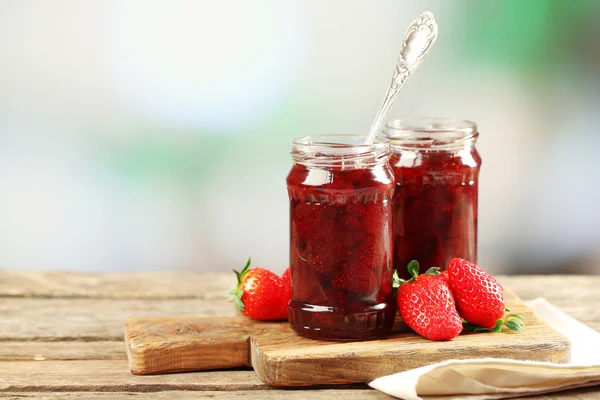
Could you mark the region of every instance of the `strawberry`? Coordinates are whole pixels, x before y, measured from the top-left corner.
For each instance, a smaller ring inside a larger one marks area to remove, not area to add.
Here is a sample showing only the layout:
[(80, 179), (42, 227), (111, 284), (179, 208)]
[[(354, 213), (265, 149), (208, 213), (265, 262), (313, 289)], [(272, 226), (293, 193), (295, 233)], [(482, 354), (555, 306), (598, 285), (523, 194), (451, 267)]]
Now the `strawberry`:
[(457, 336), (462, 330), (462, 321), (456, 309), (455, 302), (446, 279), (439, 272), (439, 268), (431, 268), (422, 275), (418, 275), (419, 265), (417, 261), (411, 261), (408, 265), (408, 269), (412, 278), (407, 281), (402, 280), (395, 276), (396, 282), (400, 284), (397, 294), (397, 302), (400, 315), (406, 324), (420, 335), (431, 340), (450, 340)]
[(475, 264), (460, 258), (452, 258), (448, 266), (448, 276), (451, 289), (454, 295), (458, 309), (463, 318), (471, 325), (466, 325), (467, 330), (490, 330), (498, 333), (504, 325), (512, 330), (522, 331), (523, 317), (516, 314), (509, 315), (505, 321), (503, 320), (506, 309), (503, 293), (503, 288), (497, 280)]
[(285, 284), (283, 278), (268, 270), (261, 268), (255, 268), (249, 269), (251, 262), (250, 257), (247, 263), (241, 272), (233, 270), (237, 277), (238, 285), (227, 292), (232, 295), (231, 299), (239, 310), (245, 315), (253, 319), (260, 320), (280, 320), (287, 319), (287, 315), (288, 303), (291, 297), (291, 290), (289, 278), (287, 278)]

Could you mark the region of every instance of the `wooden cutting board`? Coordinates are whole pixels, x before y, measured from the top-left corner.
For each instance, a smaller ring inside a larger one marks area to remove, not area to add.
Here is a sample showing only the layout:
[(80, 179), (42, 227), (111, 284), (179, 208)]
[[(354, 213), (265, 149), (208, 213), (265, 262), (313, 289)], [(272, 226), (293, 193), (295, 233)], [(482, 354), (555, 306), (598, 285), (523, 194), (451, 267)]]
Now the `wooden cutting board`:
[(446, 360), (490, 357), (563, 363), (570, 361), (570, 342), (539, 319), (511, 291), (505, 291), (507, 305), (511, 311), (523, 315), (527, 324), (523, 333), (467, 333), (447, 342), (433, 342), (418, 336), (398, 319), (391, 335), (383, 339), (360, 342), (332, 342), (312, 340), (298, 336), (285, 322), (271, 323), (253, 321), (245, 317), (182, 317), (160, 318), (129, 318), (125, 324), (125, 336), (130, 369), (132, 373), (140, 375), (246, 367), (253, 367), (264, 383), (275, 386), (300, 386), (368, 382), (378, 377)]

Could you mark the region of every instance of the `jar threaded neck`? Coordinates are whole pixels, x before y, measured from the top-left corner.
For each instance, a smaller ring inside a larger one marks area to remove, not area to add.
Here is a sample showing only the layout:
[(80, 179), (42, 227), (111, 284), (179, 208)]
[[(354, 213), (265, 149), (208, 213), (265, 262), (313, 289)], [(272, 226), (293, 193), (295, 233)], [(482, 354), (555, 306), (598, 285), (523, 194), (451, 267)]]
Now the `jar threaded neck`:
[(404, 149), (441, 151), (446, 150), (458, 150), (473, 145), (476, 141), (478, 137), (477, 125), (471, 121), (452, 118), (438, 117), (414, 117), (416, 118), (398, 119), (389, 121), (383, 131), (390, 140), (392, 149)]
[(376, 137), (373, 143), (369, 144), (365, 144), (366, 135), (339, 134), (341, 135), (323, 135), (305, 136), (297, 138), (292, 141), (292, 147), (291, 154), (295, 163), (301, 164), (307, 166), (353, 168), (365, 168), (384, 163), (388, 161), (390, 154), (390, 139), (383, 137)]

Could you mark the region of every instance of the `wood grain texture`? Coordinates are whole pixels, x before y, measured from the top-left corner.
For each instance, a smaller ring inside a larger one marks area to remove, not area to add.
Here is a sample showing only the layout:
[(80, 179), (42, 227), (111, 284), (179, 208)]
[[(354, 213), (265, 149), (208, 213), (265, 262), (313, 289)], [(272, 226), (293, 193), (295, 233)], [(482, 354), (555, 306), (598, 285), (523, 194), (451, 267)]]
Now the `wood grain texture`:
[[(54, 299), (0, 298), (0, 342), (9, 341), (122, 341), (123, 323), (130, 316), (171, 316), (182, 315), (205, 316), (232, 316), (236, 314), (231, 304), (223, 300), (206, 300), (180, 299), (164, 300)], [(580, 303), (569, 300), (556, 300), (551, 303), (571, 316), (600, 331), (600, 302)]]
[(31, 271), (0, 271), (0, 297), (87, 298), (132, 299), (226, 299), (225, 290), (236, 281), (232, 273), (225, 274), (221, 273), (150, 272), (112, 273), (97, 274)]
[(600, 307), (590, 307), (590, 304), (599, 304), (600, 301), (587, 303), (575, 300), (567, 299), (562, 300), (551, 301), (551, 303), (567, 314), (585, 323), (591, 322), (600, 321)]
[(33, 391), (41, 392), (90, 391), (115, 392), (147, 392), (169, 390), (251, 390), (268, 388), (260, 380), (252, 370), (220, 371), (210, 371), (201, 373), (171, 374), (149, 377), (137, 376), (129, 373), (127, 360), (88, 360), (85, 361), (0, 362), (0, 391)]
[(508, 307), (514, 312), (525, 316), (527, 324), (524, 333), (488, 333), (466, 334), (447, 342), (429, 341), (413, 333), (404, 324), (398, 323), (393, 334), (385, 339), (361, 342), (339, 343), (312, 340), (301, 337), (291, 330), (287, 323), (258, 323), (242, 317), (232, 318), (137, 318), (127, 320), (125, 327), (130, 370), (136, 374), (149, 374), (229, 368), (239, 366), (252, 366), (265, 383), (276, 386), (296, 386), (368, 382), (378, 377), (450, 359), (497, 357), (564, 363), (570, 360), (570, 345), (567, 340), (534, 316), (515, 295), (508, 290), (505, 295)]
[[(126, 360), (127, 358), (126, 350), (123, 341), (66, 341), (46, 342), (8, 341), (6, 342), (0, 342), (0, 361), (72, 360), (111, 360), (115, 359)], [(600, 321), (598, 322), (587, 322), (588, 326), (600, 333)]]
[[(21, 400), (27, 399), (48, 400), (68, 399), (79, 400), (102, 400), (113, 399), (117, 396), (133, 400), (186, 400), (209, 399), (232, 400), (277, 400), (281, 399), (292, 400), (306, 400), (309, 396), (321, 400), (337, 400), (342, 398), (349, 400), (359, 399), (372, 400), (389, 400), (393, 398), (382, 393), (365, 387), (364, 389), (339, 389), (333, 390), (313, 389), (308, 393), (303, 390), (260, 390), (250, 391), (246, 390), (234, 391), (169, 391), (146, 393), (125, 392), (119, 393), (85, 392), (57, 393), (46, 393), (42, 392), (32, 393), (17, 392), (7, 393), (0, 392), (0, 399)], [(573, 397), (578, 400), (583, 397)]]
[[(235, 370), (172, 375), (136, 377), (129, 373), (126, 360), (112, 360), (113, 357), (123, 357), (122, 322), (128, 316), (157, 315), (157, 309), (163, 315), (225, 316), (234, 315), (228, 303), (210, 300), (226, 299), (224, 292), (231, 283), (231, 274), (132, 273), (84, 274), (0, 271), (0, 399), (102, 399), (125, 398), (164, 399), (211, 398), (228, 399), (274, 399), (283, 397), (292, 399), (316, 396), (322, 399), (391, 398), (362, 386), (343, 389), (295, 390), (262, 390), (268, 388), (255, 377), (254, 372)], [(510, 276), (499, 279), (525, 299), (544, 297), (567, 313), (600, 332), (600, 290), (600, 276)], [(585, 399), (600, 400), (600, 388), (589, 388), (533, 397), (540, 400)], [(191, 382), (176, 380), (180, 377), (200, 377), (208, 375), (209, 379), (202, 384), (219, 388), (188, 392)], [(25, 360), (33, 353), (45, 355), (46, 361), (15, 362), (14, 359)], [(60, 301), (47, 307), (42, 302), (65, 299), (69, 302)], [(175, 381), (165, 382), (154, 378), (177, 377)], [(104, 340), (110, 337), (115, 338), (106, 346), (96, 340)], [(189, 309), (186, 305), (190, 298), (198, 300)], [(47, 327), (59, 336), (53, 338), (43, 327)], [(81, 361), (50, 361), (54, 359), (65, 360), (80, 357)], [(10, 379), (11, 386), (19, 388), (11, 391), (5, 388)], [(119, 300), (97, 303), (92, 299)], [(165, 307), (160, 305), (160, 299), (169, 299)], [(240, 373), (245, 374), (251, 381), (244, 382)], [(87, 331), (86, 336), (78, 335), (78, 331)], [(35, 313), (36, 307), (41, 307), (43, 312)], [(88, 344), (92, 344), (91, 350), (83, 350)], [(248, 389), (239, 389), (250, 382)], [(139, 310), (137, 315), (129, 310)], [(11, 333), (16, 328), (18, 335)], [(113, 392), (104, 392), (106, 387)], [(7, 300), (13, 302), (7, 307)]]
[[(75, 400), (103, 400), (119, 398), (126, 398), (132, 400), (185, 400), (208, 399), (231, 400), (268, 400), (275, 399), (298, 400), (305, 400), (310, 397), (320, 400), (337, 400), (341, 399), (352, 400), (356, 399), (375, 400), (389, 400), (393, 398), (375, 390), (365, 389), (343, 389), (327, 390), (313, 389), (308, 392), (301, 390), (274, 390), (265, 391), (248, 391), (244, 390), (231, 392), (215, 391), (169, 391), (146, 393), (124, 392), (118, 393), (88, 392), (53, 393), (37, 392), (0, 392), (0, 399), (11, 400), (25, 400), (29, 399), (46, 400), (70, 399)], [(571, 390), (553, 394), (529, 397), (533, 400), (600, 400), (600, 394), (596, 388), (584, 388)]]
[(106, 299), (24, 298), (0, 298), (0, 317), (3, 321), (0, 325), (0, 341), (60, 341), (69, 340), (90, 341), (123, 340), (123, 321), (130, 316), (167, 316), (178, 315), (211, 316), (235, 315), (234, 307), (224, 299), (204, 300), (200, 299), (122, 300)]
[[(113, 299), (211, 299), (226, 298), (225, 290), (235, 282), (231, 273), (152, 272), (110, 273), (95, 274), (59, 272), (25, 271), (12, 271), (0, 270), (0, 297), (104, 298)], [(593, 300), (600, 301), (600, 291), (595, 290), (600, 284), (600, 276), (528, 275), (497, 276), (501, 283), (515, 292), (524, 300), (540, 297), (544, 297), (550, 301), (557, 299)]]
[(566, 300), (576, 300), (580, 302), (596, 302), (600, 301), (600, 291), (596, 289), (600, 286), (600, 276), (596, 275), (580, 276), (550, 275), (521, 275), (517, 276), (499, 276), (498, 279), (502, 285), (509, 288), (520, 296), (524, 300), (540, 297), (544, 297), (550, 302)]
[[(127, 318), (133, 316), (166, 316), (173, 315), (214, 316), (231, 316), (236, 314), (233, 308), (225, 299), (216, 297), (216, 293), (225, 293), (227, 274), (215, 274), (221, 277), (216, 284), (210, 283), (215, 297), (211, 299), (193, 298), (170, 298), (160, 299), (164, 294), (161, 281), (146, 278), (146, 289), (140, 290), (147, 299), (128, 299), (124, 295), (114, 294), (121, 299), (113, 299), (106, 297), (109, 293), (98, 287), (88, 295), (101, 298), (46, 298), (0, 297), (0, 340), (41, 341), (85, 340), (90, 341), (122, 339), (122, 322)], [(595, 288), (600, 287), (600, 277), (571, 277), (542, 276), (538, 277), (501, 277), (505, 284), (517, 286), (517, 293), (522, 293), (524, 299), (538, 297), (541, 290), (547, 289), (545, 297), (555, 305), (573, 317), (582, 321), (593, 327), (595, 323), (600, 323), (600, 310), (598, 297), (600, 292)], [(62, 295), (78, 292), (74, 286), (86, 279), (78, 273), (70, 280), (67, 273), (49, 274), (62, 282)], [(182, 279), (170, 278), (174, 282), (187, 279), (198, 281), (192, 285), (200, 292), (204, 291), (202, 280), (195, 278), (196, 274), (192, 274), (193, 279), (184, 274)], [(121, 274), (107, 274), (110, 278), (105, 279), (114, 283), (113, 288), (130, 288), (131, 283), (117, 284), (117, 277)], [(39, 283), (41, 292), (33, 288), (26, 290), (16, 288), (12, 293), (35, 293), (36, 297), (45, 292)], [(43, 273), (25, 273), (26, 282), (39, 282), (29, 276)], [(13, 281), (17, 285), (21, 273), (12, 273)], [(5, 292), (11, 286), (0, 280), (0, 284)], [(158, 294), (154, 298), (152, 294), (152, 281)], [(123, 274), (123, 279), (128, 278), (130, 274)], [(213, 279), (211, 274), (206, 281)], [(54, 282), (50, 286), (59, 284)]]
[(126, 360), (127, 358), (125, 347), (123, 341), (89, 341), (91, 342), (77, 341), (39, 342), (25, 342), (10, 341), (6, 342), (0, 342), (0, 361), (35, 361), (58, 360)]

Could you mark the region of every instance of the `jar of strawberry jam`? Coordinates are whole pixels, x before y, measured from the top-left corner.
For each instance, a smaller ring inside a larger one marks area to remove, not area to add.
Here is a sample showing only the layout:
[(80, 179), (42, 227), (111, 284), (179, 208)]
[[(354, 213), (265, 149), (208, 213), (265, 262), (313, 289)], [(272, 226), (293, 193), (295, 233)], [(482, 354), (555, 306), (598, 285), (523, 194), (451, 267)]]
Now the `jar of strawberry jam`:
[(407, 265), (411, 260), (418, 260), (423, 273), (429, 267), (446, 268), (451, 257), (460, 257), (472, 262), (477, 262), (478, 175), (481, 163), (481, 158), (475, 146), (478, 135), (476, 124), (468, 121), (445, 118), (414, 118), (390, 121), (384, 130), (391, 141), (391, 163), (396, 182), (393, 217), (394, 231), (394, 266), (400, 276), (408, 278)]
[(287, 184), (290, 203), (290, 258), (292, 289), (292, 297), (289, 307), (289, 322), (297, 333), (310, 338), (332, 340), (362, 340), (384, 335), (391, 330), (396, 312), (392, 292), (392, 212), (391, 203), (394, 190), (394, 178), (389, 163), (389, 139), (380, 137), (372, 144), (364, 144), (366, 135), (316, 135), (318, 136), (296, 138), (292, 143), (293, 166), (287, 178)]

